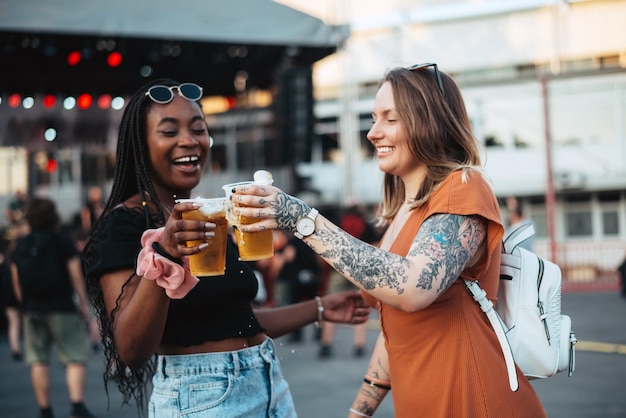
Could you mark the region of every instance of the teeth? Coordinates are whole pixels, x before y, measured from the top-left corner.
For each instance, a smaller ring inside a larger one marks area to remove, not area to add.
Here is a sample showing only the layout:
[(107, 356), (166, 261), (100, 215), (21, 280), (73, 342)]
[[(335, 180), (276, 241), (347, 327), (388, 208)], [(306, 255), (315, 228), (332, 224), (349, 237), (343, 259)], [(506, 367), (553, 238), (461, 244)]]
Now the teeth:
[(384, 147), (379, 147), (378, 149), (378, 153), (385, 153), (390, 152), (392, 151), (394, 147), (390, 147), (386, 146)]
[(174, 160), (175, 163), (186, 163), (195, 162), (199, 160), (199, 157), (197, 156), (188, 156), (186, 157), (182, 157)]

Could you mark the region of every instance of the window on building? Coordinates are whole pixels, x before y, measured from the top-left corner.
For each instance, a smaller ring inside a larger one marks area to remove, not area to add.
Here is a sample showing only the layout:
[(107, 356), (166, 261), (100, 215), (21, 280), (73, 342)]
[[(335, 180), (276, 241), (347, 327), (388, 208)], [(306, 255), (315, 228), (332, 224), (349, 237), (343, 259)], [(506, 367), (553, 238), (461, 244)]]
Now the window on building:
[[(615, 141), (618, 136), (615, 130), (617, 125), (615, 120), (616, 116), (615, 84), (617, 81), (615, 76), (590, 78), (583, 86), (578, 79), (572, 79), (554, 80), (549, 83), (550, 107), (551, 126), (554, 143), (578, 145), (582, 146)], [(602, 164), (602, 161), (596, 161), (592, 159), (588, 162)], [(594, 156), (589, 156), (602, 159), (602, 155)], [(585, 153), (589, 152), (588, 148), (583, 148)], [(588, 123), (591, 119), (595, 123)]]
[(545, 208), (537, 209), (533, 208), (530, 217), (534, 225), (535, 232), (535, 236), (541, 238), (547, 238), (548, 236), (546, 214)]
[(209, 134), (214, 139), (214, 143), (209, 152), (209, 159), (208, 163), (211, 171), (216, 172), (229, 169), (227, 157), (227, 148), (226, 143), (228, 136), (225, 126), (209, 126)]
[(582, 203), (580, 202), (589, 203), (591, 198), (591, 197), (589, 193), (569, 193), (571, 194), (564, 195), (563, 198), (564, 203), (568, 204), (569, 203)]
[(617, 191), (609, 191), (599, 192), (597, 193), (597, 197), (599, 202), (619, 202), (621, 195), (620, 191), (615, 190)]
[(566, 237), (587, 237), (592, 235), (592, 220), (591, 211), (572, 211), (568, 213), (567, 212), (565, 217), (566, 223)]
[(486, 146), (503, 146), (511, 148), (542, 147), (544, 143), (544, 130), (542, 98), (539, 82), (533, 81), (516, 84), (464, 89), (465, 100), (475, 133)]
[(608, 236), (615, 236), (619, 234), (619, 224), (618, 215), (617, 211), (605, 211), (602, 215), (602, 221), (603, 235)]
[(530, 208), (527, 214), (530, 217), (534, 224), (535, 232), (535, 236), (541, 238), (548, 238), (547, 217), (547, 212), (545, 202), (545, 196), (541, 195), (534, 195), (526, 198), (530, 206)]
[[(581, 83), (580, 78), (567, 78), (550, 80), (547, 85), (547, 95), (549, 108), (551, 135), (554, 143), (576, 145), (591, 164), (605, 165), (609, 163), (615, 163), (615, 155), (603, 155), (600, 151), (594, 152), (594, 144), (615, 142), (619, 135), (617, 130), (620, 125), (619, 117), (623, 114), (623, 99), (619, 99), (617, 94), (624, 95), (624, 74), (608, 74), (603, 76), (591, 77)], [(506, 85), (484, 86), (463, 89), (466, 104), (476, 135), (488, 146), (496, 146), (503, 145), (510, 148), (537, 147), (544, 147), (545, 137), (544, 102), (541, 85), (537, 80)], [(591, 119), (595, 123), (588, 123)]]

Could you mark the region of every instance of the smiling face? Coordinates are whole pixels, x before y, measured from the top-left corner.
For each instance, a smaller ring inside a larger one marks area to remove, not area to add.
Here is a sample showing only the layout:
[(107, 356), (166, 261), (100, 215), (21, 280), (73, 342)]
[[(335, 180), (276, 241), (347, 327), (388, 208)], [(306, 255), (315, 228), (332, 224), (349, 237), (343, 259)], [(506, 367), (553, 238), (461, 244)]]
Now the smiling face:
[(173, 194), (180, 198), (189, 197), (192, 189), (199, 184), (208, 155), (210, 138), (203, 113), (198, 104), (176, 95), (169, 104), (152, 104), (148, 113), (146, 126), (147, 142), (151, 163), (154, 185), (161, 200), (166, 202), (173, 201)]
[(373, 124), (367, 135), (368, 139), (376, 149), (379, 162), (379, 169), (384, 172), (402, 178), (406, 184), (412, 176), (419, 174), (423, 175), (424, 167), (411, 152), (408, 145), (409, 141), (408, 134), (400, 118), (395, 105), (392, 87), (389, 82), (385, 82), (379, 89), (375, 98), (374, 107), (372, 112)]

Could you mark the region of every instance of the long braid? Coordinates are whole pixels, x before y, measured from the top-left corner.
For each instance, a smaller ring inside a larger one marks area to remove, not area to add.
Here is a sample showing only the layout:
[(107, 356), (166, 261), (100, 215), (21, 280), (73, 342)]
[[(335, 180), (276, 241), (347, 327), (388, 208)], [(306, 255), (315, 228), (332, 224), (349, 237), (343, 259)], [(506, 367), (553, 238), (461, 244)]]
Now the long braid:
[(119, 308), (119, 303), (126, 288), (135, 274), (131, 274), (123, 285), (112, 312), (108, 314), (105, 306), (99, 277), (92, 277), (87, 274), (93, 261), (93, 248), (105, 220), (112, 210), (137, 193), (144, 202), (147, 193), (156, 207), (157, 213), (153, 218), (146, 203), (143, 207), (146, 218), (146, 228), (164, 224), (165, 218), (163, 206), (159, 200), (150, 176), (149, 158), (146, 141), (146, 123), (147, 113), (153, 102), (145, 99), (145, 93), (150, 85), (158, 84), (167, 85), (178, 85), (172, 80), (155, 80), (137, 91), (129, 101), (123, 115), (119, 130), (116, 157), (116, 165), (114, 181), (102, 215), (95, 223), (83, 254), (83, 261), (88, 293), (99, 323), (106, 368), (103, 377), (107, 399), (109, 399), (108, 383), (114, 379), (123, 398), (123, 403), (127, 404), (134, 398), (141, 415), (145, 406), (147, 387), (155, 369), (155, 357), (140, 369), (131, 369), (124, 364), (117, 351), (111, 325)]
[[(146, 193), (150, 196), (150, 200), (154, 203), (157, 209), (157, 214), (156, 221), (160, 224), (165, 223), (165, 217), (162, 203), (160, 201), (153, 184), (150, 174), (150, 167), (146, 164), (150, 159), (145, 141), (131, 141), (134, 170), (136, 185), (135, 193), (139, 193), (142, 203), (146, 221), (146, 225), (151, 225), (152, 221), (147, 201)], [(132, 134), (134, 138), (146, 138), (146, 132), (145, 121), (147, 108), (142, 112), (135, 112), (133, 121), (128, 128), (133, 130)], [(167, 86), (167, 81), (163, 81)]]

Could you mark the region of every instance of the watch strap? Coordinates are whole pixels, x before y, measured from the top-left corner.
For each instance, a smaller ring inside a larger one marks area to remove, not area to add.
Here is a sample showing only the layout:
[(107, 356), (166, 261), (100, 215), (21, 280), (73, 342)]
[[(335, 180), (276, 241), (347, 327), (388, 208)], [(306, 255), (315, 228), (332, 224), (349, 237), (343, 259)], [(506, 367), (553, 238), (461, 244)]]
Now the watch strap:
[(316, 219), (319, 213), (319, 211), (315, 208), (311, 208), (311, 209), (307, 215), (307, 216), (315, 222)]

